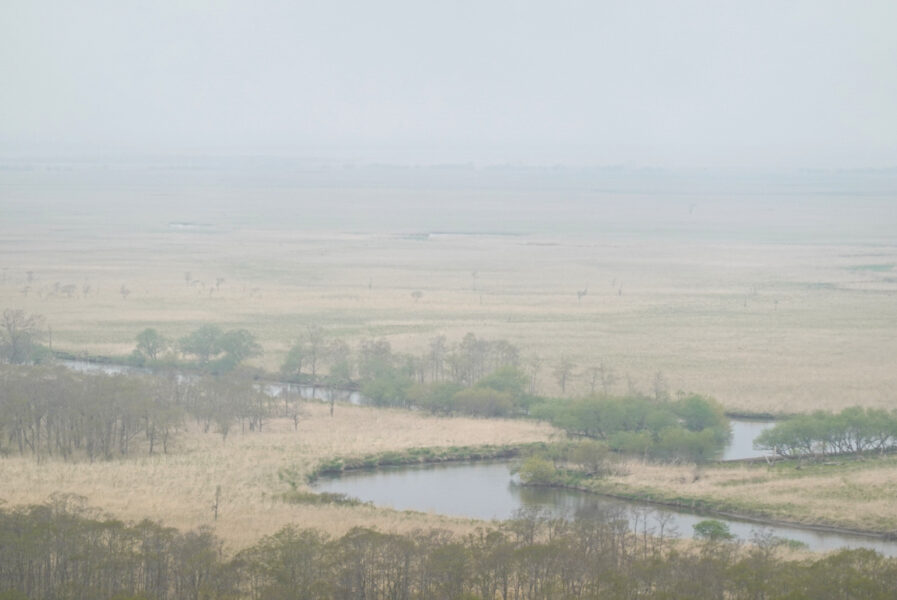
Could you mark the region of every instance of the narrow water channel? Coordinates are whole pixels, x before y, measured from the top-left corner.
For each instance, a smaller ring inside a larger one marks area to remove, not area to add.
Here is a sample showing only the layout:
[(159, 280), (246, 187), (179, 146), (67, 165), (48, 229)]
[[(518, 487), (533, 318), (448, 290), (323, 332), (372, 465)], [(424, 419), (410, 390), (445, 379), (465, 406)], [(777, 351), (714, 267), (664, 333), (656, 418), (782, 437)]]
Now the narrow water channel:
[[(320, 491), (340, 493), (399, 510), (413, 510), (486, 520), (512, 518), (518, 510), (529, 507), (543, 508), (555, 515), (572, 517), (579, 513), (599, 511), (615, 513), (628, 520), (630, 527), (641, 531), (646, 527), (658, 534), (662, 527), (664, 535), (691, 537), (693, 525), (707, 518), (713, 518), (727, 523), (732, 533), (742, 540), (750, 540), (757, 532), (770, 531), (776, 536), (805, 543), (813, 550), (824, 551), (846, 548), (870, 548), (889, 556), (897, 556), (897, 543), (872, 537), (830, 533), (792, 527), (770, 527), (755, 523), (671, 510), (650, 505), (624, 501), (576, 491), (521, 486), (512, 478), (510, 462), (421, 466), (351, 473), (335, 478), (321, 479), (316, 487)], [(766, 453), (754, 449), (753, 440), (764, 430), (775, 425), (772, 421), (738, 420), (730, 420), (732, 436), (721, 457), (723, 461), (762, 457)], [(365, 398), (357, 392), (291, 384), (271, 383), (262, 389), (274, 398), (287, 391), (308, 399), (364, 404)], [(96, 363), (78, 360), (64, 360), (59, 363), (79, 372), (101, 372), (109, 375), (148, 372), (143, 369), (122, 365)]]
[[(729, 442), (724, 449), (720, 458), (724, 460), (737, 460), (762, 457), (768, 453), (753, 448), (753, 440), (764, 430), (774, 425), (774, 421), (740, 420), (730, 419), (731, 430), (732, 434)], [(357, 405), (369, 403), (367, 399), (357, 391), (336, 389), (323, 386), (314, 386), (273, 382), (264, 384), (261, 389), (270, 397), (279, 397), (285, 394), (295, 394), (307, 400), (346, 402)], [(90, 373), (101, 373), (112, 375), (149, 372), (148, 370), (130, 366), (107, 363), (98, 363), (80, 360), (60, 360), (59, 364), (76, 371)]]
[(520, 509), (543, 508), (555, 516), (573, 517), (594, 512), (615, 514), (629, 522), (630, 528), (642, 532), (646, 526), (651, 533), (674, 537), (692, 537), (694, 524), (710, 518), (725, 522), (739, 540), (748, 541), (758, 533), (771, 532), (774, 536), (804, 543), (813, 551), (826, 551), (844, 548), (869, 548), (889, 556), (897, 556), (897, 543), (869, 536), (837, 534), (795, 527), (769, 526), (757, 523), (673, 510), (642, 503), (629, 502), (573, 490), (525, 487), (516, 482), (508, 462), (419, 466), (354, 472), (337, 477), (322, 478), (315, 484), (316, 491), (346, 494), (378, 506), (486, 520), (513, 518)]

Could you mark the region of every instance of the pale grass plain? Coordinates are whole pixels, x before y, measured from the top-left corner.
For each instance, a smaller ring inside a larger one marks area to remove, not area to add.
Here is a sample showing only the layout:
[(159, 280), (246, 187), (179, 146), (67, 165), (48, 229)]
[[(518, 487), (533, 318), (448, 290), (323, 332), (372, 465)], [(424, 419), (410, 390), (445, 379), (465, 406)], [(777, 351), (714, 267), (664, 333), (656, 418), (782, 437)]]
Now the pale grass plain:
[[(545, 395), (560, 394), (552, 369), (565, 355), (578, 365), (568, 395), (589, 392), (587, 369), (603, 362), (619, 376), (613, 392), (624, 393), (629, 383), (650, 394), (655, 374), (661, 372), (671, 393), (680, 390), (712, 395), (731, 411), (784, 414), (857, 405), (892, 408), (897, 387), (897, 270), (897, 247), (822, 245), (662, 242), (637, 238), (587, 242), (544, 236), (434, 236), (424, 240), (389, 234), (309, 233), (274, 230), (244, 230), (209, 233), (160, 231), (119, 233), (101, 230), (96, 236), (61, 238), (47, 231), (5, 237), (4, 264), (8, 266), (0, 287), (0, 306), (20, 308), (46, 316), (54, 348), (93, 355), (127, 355), (138, 332), (149, 326), (174, 339), (205, 323), (247, 328), (257, 336), (266, 353), (252, 362), (275, 372), (291, 342), (311, 323), (355, 345), (364, 338), (385, 337), (397, 351), (425, 353), (429, 339), (442, 334), (455, 344), (469, 331), (488, 339), (505, 338), (520, 347), (525, 368), (538, 356), (537, 390)], [(71, 299), (52, 292), (56, 282), (77, 284), (79, 291)], [(588, 294), (578, 303), (575, 291), (588, 287)], [(217, 291), (209, 292), (218, 276), (225, 280)], [(864, 269), (867, 264), (886, 266), (884, 271)], [(33, 271), (35, 282), (26, 283), (26, 271)], [(418, 302), (410, 294), (417, 289), (424, 294)], [(123, 285), (131, 292), (124, 300), (119, 292)], [(185, 272), (200, 283), (186, 284)]]
[[(710, 394), (734, 412), (787, 414), (857, 405), (895, 409), (897, 338), (897, 216), (890, 196), (853, 205), (853, 198), (828, 196), (806, 204), (790, 198), (739, 198), (725, 202), (706, 196), (668, 196), (661, 202), (641, 196), (586, 192), (455, 189), (365, 188), (180, 183), (168, 172), (150, 183), (75, 181), (65, 174), (4, 174), (0, 184), (0, 308), (19, 308), (45, 317), (54, 348), (78, 354), (123, 356), (131, 352), (137, 332), (152, 326), (173, 340), (206, 323), (253, 331), (265, 352), (252, 363), (275, 372), (293, 340), (311, 323), (354, 345), (367, 338), (386, 338), (397, 351), (422, 353), (437, 334), (457, 343), (467, 331), (488, 339), (505, 338), (520, 347), (524, 369), (536, 363), (536, 391), (548, 395), (561, 394), (552, 370), (564, 355), (578, 365), (567, 396), (589, 392), (587, 369), (603, 362), (619, 376), (611, 391), (622, 394), (631, 385), (649, 394), (658, 372), (670, 389)], [(292, 521), (338, 533), (356, 523), (405, 530), (424, 524), (469, 527), (456, 520), (363, 508), (295, 507), (273, 502), (279, 468), (358, 452), (455, 443), (444, 430), (468, 431), (464, 444), (547, 439), (550, 431), (538, 425), (504, 422), (496, 431), (486, 421), (430, 420), (415, 433), (402, 420), (423, 417), (391, 413), (379, 432), (368, 427), (372, 412), (354, 422), (340, 420), (360, 409), (338, 409), (334, 431), (316, 406), (297, 436), (278, 423), (262, 434), (221, 438), (190, 433), (171, 455), (89, 464), (4, 458), (2, 498), (14, 503), (40, 501), (53, 492), (77, 493), (122, 519), (155, 518), (182, 528), (210, 522), (215, 486), (225, 490), (218, 532), (235, 548)], [(884, 514), (891, 493), (857, 506), (836, 477), (725, 486), (729, 471), (710, 472), (693, 484), (685, 484), (689, 468), (643, 466), (618, 484), (723, 498), (781, 489), (781, 506), (795, 502), (789, 518), (892, 526)], [(894, 470), (889, 463), (862, 474), (890, 490)], [(56, 292), (56, 283), (77, 285), (73, 298)]]
[[(135, 521), (148, 518), (186, 531), (204, 525), (212, 527), (231, 549), (240, 549), (289, 524), (317, 529), (339, 536), (355, 526), (377, 527), (387, 531), (408, 532), (418, 528), (436, 527), (464, 533), (473, 530), (478, 521), (414, 512), (400, 512), (381, 507), (287, 504), (275, 497), (291, 488), (278, 474), (284, 469), (294, 472), (302, 489), (307, 489), (303, 479), (319, 462), (336, 456), (349, 457), (416, 447), (440, 447), (522, 443), (548, 440), (555, 432), (549, 426), (528, 421), (430, 417), (407, 411), (338, 405), (332, 418), (326, 405), (308, 402), (296, 431), (291, 419), (268, 420), (262, 432), (233, 432), (225, 439), (213, 431), (204, 433), (194, 425), (181, 434), (168, 454), (138, 454), (114, 460), (94, 462), (47, 459), (39, 463), (29, 456), (0, 458), (0, 498), (11, 505), (41, 503), (57, 492), (84, 496), (87, 504), (120, 519)], [(212, 509), (218, 485), (221, 489), (219, 518), (215, 522)]]
[(735, 464), (723, 466), (663, 465), (634, 460), (626, 460), (616, 469), (617, 473), (594, 483), (594, 489), (611, 493), (636, 494), (644, 498), (688, 504), (692, 501), (708, 502), (727, 512), (808, 525), (831, 526), (864, 531), (897, 533), (897, 515), (893, 509), (897, 494), (897, 459), (891, 456), (860, 461), (831, 459), (823, 463), (808, 463), (797, 469), (797, 463), (782, 463), (771, 467), (763, 464)]

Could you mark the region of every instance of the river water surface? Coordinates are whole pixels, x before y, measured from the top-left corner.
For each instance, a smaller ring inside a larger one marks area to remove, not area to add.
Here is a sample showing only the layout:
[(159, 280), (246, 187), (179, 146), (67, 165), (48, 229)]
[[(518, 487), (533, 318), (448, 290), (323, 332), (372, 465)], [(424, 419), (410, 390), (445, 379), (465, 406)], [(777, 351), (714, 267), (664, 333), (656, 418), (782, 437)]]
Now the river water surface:
[(659, 534), (662, 526), (664, 536), (691, 537), (695, 523), (710, 518), (725, 522), (739, 540), (747, 541), (758, 534), (771, 532), (774, 536), (802, 542), (815, 552), (848, 548), (870, 548), (889, 556), (897, 556), (897, 542), (886, 541), (875, 537), (823, 532), (798, 527), (768, 526), (759, 523), (679, 511), (642, 503), (619, 500), (596, 494), (553, 488), (537, 488), (521, 486), (512, 474), (512, 462), (489, 462), (405, 467), (353, 472), (336, 477), (320, 478), (314, 487), (319, 491), (345, 494), (379, 506), (487, 520), (512, 518), (520, 509), (541, 508), (556, 516), (574, 517), (578, 514), (609, 512), (627, 520), (631, 529)]
[[(771, 531), (773, 535), (805, 543), (813, 550), (824, 551), (842, 548), (871, 548), (889, 556), (897, 556), (897, 543), (868, 536), (838, 534), (793, 527), (771, 527), (745, 520), (735, 520), (679, 511), (570, 490), (522, 487), (513, 476), (511, 462), (495, 462), (421, 466), (355, 472), (335, 478), (321, 479), (317, 485), (319, 491), (342, 493), (381, 506), (486, 520), (511, 518), (522, 508), (542, 508), (556, 515), (573, 516), (587, 512), (610, 512), (626, 518), (632, 528), (641, 531), (646, 527), (656, 533), (674, 536), (691, 536), (694, 524), (708, 517), (724, 521), (739, 540), (749, 540), (758, 533)], [(754, 449), (753, 440), (764, 430), (775, 425), (772, 421), (740, 420), (730, 419), (732, 435), (721, 456), (724, 461), (761, 457), (768, 453)], [(317, 386), (301, 386), (276, 383), (263, 387), (266, 393), (275, 397), (285, 393), (297, 393), (303, 398), (324, 401), (334, 400), (359, 404), (365, 404), (365, 398), (358, 393)], [(147, 370), (121, 365), (68, 360), (59, 362), (70, 369), (85, 372), (102, 372), (110, 375), (145, 372)]]

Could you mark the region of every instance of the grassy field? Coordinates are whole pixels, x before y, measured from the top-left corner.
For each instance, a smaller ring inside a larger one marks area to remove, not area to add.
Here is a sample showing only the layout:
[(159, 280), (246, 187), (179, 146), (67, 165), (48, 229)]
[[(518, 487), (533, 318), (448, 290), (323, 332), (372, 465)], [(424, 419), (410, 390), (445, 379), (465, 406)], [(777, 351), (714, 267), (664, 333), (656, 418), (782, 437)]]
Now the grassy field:
[(633, 497), (708, 507), (734, 513), (813, 525), (834, 526), (868, 531), (897, 533), (897, 515), (894, 511), (894, 500), (897, 496), (897, 457), (887, 456), (879, 458), (860, 460), (844, 458), (814, 463), (781, 462), (770, 466), (763, 464), (737, 464), (696, 467), (692, 465), (661, 465), (629, 460), (621, 466), (618, 473), (604, 480), (593, 482), (588, 486), (595, 490)]
[[(546, 440), (554, 433), (550, 427), (529, 422), (459, 418), (436, 418), (395, 410), (339, 405), (332, 419), (326, 405), (307, 404), (306, 415), (295, 432), (291, 420), (271, 420), (261, 433), (231, 434), (224, 443), (220, 435), (191, 428), (168, 455), (137, 456), (105, 462), (67, 462), (51, 459), (39, 463), (28, 457), (0, 458), (1, 500), (13, 505), (43, 502), (56, 492), (85, 496), (89, 506), (100, 508), (117, 518), (138, 521), (146, 517), (185, 530), (208, 524), (233, 548), (241, 548), (291, 523), (340, 535), (354, 526), (375, 526), (385, 530), (407, 532), (417, 528), (438, 527), (464, 532), (472, 529), (477, 522), (420, 513), (408, 513), (367, 506), (291, 505), (274, 498), (290, 489), (278, 474), (285, 468), (301, 477), (313, 471), (319, 462), (337, 456), (362, 456), (377, 452), (425, 446), (444, 447), (534, 442)], [(212, 507), (218, 485), (221, 491), (219, 520), (214, 521)]]
[[(205, 323), (252, 330), (265, 350), (255, 364), (276, 371), (293, 339), (311, 323), (354, 345), (367, 337), (385, 337), (397, 351), (422, 352), (437, 334), (457, 343), (467, 331), (489, 339), (504, 338), (520, 347), (526, 367), (538, 363), (537, 392), (548, 395), (561, 393), (552, 371), (562, 357), (571, 357), (578, 369), (567, 395), (587, 393), (586, 370), (603, 362), (620, 377), (613, 391), (623, 393), (630, 385), (647, 392), (660, 371), (671, 389), (714, 395), (729, 411), (791, 413), (850, 406), (897, 407), (897, 242), (897, 210), (890, 187), (879, 194), (764, 192), (729, 194), (713, 191), (646, 193), (606, 191), (594, 186), (519, 185), (508, 174), (504, 187), (469, 183), (437, 186), (387, 181), (349, 170), (307, 176), (237, 176), (225, 171), (95, 170), (75, 166), (70, 169), (0, 170), (0, 306), (44, 315), (53, 349), (97, 355), (127, 355), (139, 331), (150, 326), (175, 339)], [(290, 506), (271, 499), (284, 488), (276, 473), (287, 466), (304, 473), (321, 459), (411, 447), (520, 442), (548, 439), (551, 430), (531, 423), (429, 418), (406, 413), (345, 407), (333, 421), (314, 405), (297, 434), (287, 422), (273, 422), (264, 434), (235, 435), (223, 445), (219, 436), (191, 431), (173, 454), (93, 464), (0, 459), (1, 497), (9, 503), (40, 502), (55, 492), (77, 493), (122, 519), (154, 518), (184, 528), (210, 523), (216, 486), (224, 490), (217, 532), (236, 548), (293, 521), (339, 533), (359, 523), (406, 531), (425, 524), (464, 529), (472, 524), (430, 515), (405, 515), (368, 507)], [(895, 468), (888, 462), (858, 467), (766, 472), (765, 467), (706, 468), (695, 482), (693, 468), (632, 464), (610, 487), (670, 497), (700, 498), (784, 518), (894, 530)]]
[[(397, 187), (352, 188), (190, 179), (136, 177), (6, 173), (0, 180), (0, 305), (45, 315), (54, 348), (94, 354), (128, 354), (138, 332), (149, 326), (174, 339), (207, 322), (254, 332), (266, 351), (256, 364), (276, 370), (293, 339), (311, 322), (354, 344), (366, 337), (385, 337), (399, 351), (423, 352), (430, 338), (442, 334), (457, 342), (468, 330), (487, 338), (505, 338), (521, 347), (525, 362), (539, 361), (538, 389), (543, 395), (561, 392), (551, 372), (563, 355), (574, 359), (579, 374), (568, 388), (570, 395), (588, 392), (586, 370), (603, 362), (618, 374), (617, 393), (631, 385), (649, 392), (656, 373), (661, 371), (670, 389), (711, 394), (733, 411), (787, 413), (855, 405), (894, 407), (897, 384), (897, 246), (890, 235), (897, 223), (890, 197), (820, 197), (610, 194), (590, 191)], [(71, 298), (59, 290), (74, 284)], [(589, 290), (578, 302), (576, 290)]]

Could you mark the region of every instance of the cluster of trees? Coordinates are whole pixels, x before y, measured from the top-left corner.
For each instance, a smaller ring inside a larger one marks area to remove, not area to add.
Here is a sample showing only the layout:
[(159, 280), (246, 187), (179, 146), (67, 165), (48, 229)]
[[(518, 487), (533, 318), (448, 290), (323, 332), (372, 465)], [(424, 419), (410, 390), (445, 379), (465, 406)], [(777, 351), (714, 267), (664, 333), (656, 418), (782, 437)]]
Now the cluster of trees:
[(528, 485), (551, 486), (575, 486), (582, 476), (590, 477), (606, 475), (613, 470), (615, 461), (607, 444), (599, 441), (586, 439), (574, 441), (560, 442), (548, 445), (541, 449), (532, 451), (516, 469), (522, 483)]
[(288, 527), (231, 557), (223, 555), (221, 542), (206, 529), (184, 533), (147, 521), (130, 525), (93, 514), (71, 497), (58, 497), (46, 505), (0, 511), (0, 599), (63, 598), (70, 600), (232, 600), (343, 599), (394, 600), (407, 599), (526, 600), (611, 598), (728, 599), (842, 598), (893, 599), (897, 562), (867, 550), (844, 550), (819, 559), (785, 560), (773, 538), (760, 536), (749, 550), (725, 541), (725, 536), (704, 535), (695, 546), (674, 545), (661, 536), (630, 532), (625, 522), (610, 515), (591, 514), (575, 521), (551, 520), (533, 513), (459, 537), (438, 529), (402, 535), (357, 528), (336, 539), (314, 531)]
[(185, 533), (147, 521), (132, 525), (102, 517), (85, 508), (81, 499), (70, 496), (56, 496), (48, 504), (0, 511), (0, 598), (7, 600), (48, 599), (83, 600), (115, 599), (120, 600), (235, 598), (239, 581), (224, 559), (220, 541), (207, 529)]
[(249, 358), (261, 355), (262, 349), (253, 335), (246, 329), (223, 330), (214, 324), (206, 324), (174, 342), (163, 336), (155, 328), (147, 328), (138, 334), (136, 347), (130, 358), (132, 363), (141, 366), (148, 364), (158, 364), (162, 362), (177, 363), (170, 355), (168, 361), (162, 361), (168, 352), (177, 351), (186, 356), (192, 357), (197, 367), (212, 372), (225, 372), (230, 371)]
[(883, 452), (897, 449), (897, 410), (889, 412), (882, 409), (866, 409), (859, 407), (849, 407), (837, 413), (818, 411), (808, 415), (799, 415), (777, 424), (759, 435), (754, 443), (757, 448), (772, 451), (784, 457), (796, 457), (810, 455), (847, 454), (860, 454), (872, 451)]
[(59, 456), (66, 458), (80, 453), (92, 459), (128, 454), (136, 437), (146, 438), (150, 453), (160, 446), (166, 451), (171, 435), (183, 419), (182, 410), (177, 401), (178, 385), (162, 378), (146, 378), (81, 374), (59, 367), (7, 366), (0, 369), (0, 452), (15, 452), (37, 456)]
[(322, 328), (310, 325), (291, 347), (281, 368), (281, 376), (288, 380), (342, 388), (356, 386), (374, 405), (419, 408), (442, 414), (463, 413), (485, 416), (508, 416), (525, 413), (532, 397), (526, 390), (528, 378), (519, 368), (519, 350), (505, 340), (484, 340), (469, 332), (458, 344), (451, 345), (444, 336), (434, 337), (424, 355), (395, 353), (387, 339), (363, 339), (354, 352), (343, 340), (329, 338)]
[(573, 399), (555, 399), (533, 406), (532, 414), (549, 421), (569, 434), (603, 441), (611, 450), (661, 459), (684, 459), (698, 461), (710, 459), (720, 452), (730, 435), (729, 425), (722, 406), (712, 398), (692, 394), (673, 400), (636, 396), (619, 397), (595, 396)]
[(468, 414), (487, 417), (502, 417), (525, 415), (534, 398), (527, 390), (528, 376), (519, 369), (519, 350), (505, 340), (484, 340), (469, 332), (458, 344), (450, 345), (444, 335), (431, 340), (428, 352), (421, 356), (391, 354), (388, 342), (382, 340), (363, 343), (359, 353), (359, 373), (362, 393), (376, 404), (417, 408), (440, 414)]
[[(481, 378), (468, 387), (454, 381), (426, 383), (416, 383), (407, 387), (402, 397), (404, 406), (420, 408), (435, 414), (466, 414), (485, 417), (507, 417), (528, 415), (531, 404), (537, 401), (537, 397), (526, 392), (527, 377), (517, 366), (505, 365)], [(363, 390), (369, 389), (373, 384), (365, 384)]]
[(138, 449), (150, 453), (167, 451), (173, 436), (183, 425), (186, 418), (194, 418), (207, 431), (214, 426), (224, 439), (237, 422), (244, 429), (261, 430), (266, 417), (298, 411), (298, 403), (277, 403), (257, 389), (250, 378), (231, 376), (185, 376), (172, 372), (161, 372), (154, 375), (114, 375), (78, 373), (61, 367), (6, 365), (0, 368), (0, 452), (62, 457), (85, 456), (91, 460), (126, 455)]
[(332, 380), (335, 373), (345, 379), (355, 379), (364, 382), (401, 378), (409, 383), (436, 383), (449, 382), (468, 387), (503, 366), (518, 366), (520, 360), (519, 349), (505, 340), (484, 340), (469, 332), (458, 344), (450, 344), (445, 336), (438, 336), (430, 341), (428, 350), (421, 355), (394, 353), (388, 341), (383, 339), (363, 340), (354, 354), (344, 341), (330, 338), (320, 326), (308, 326), (290, 349), (281, 369), (283, 375), (300, 381), (317, 382), (319, 371), (326, 368)]

